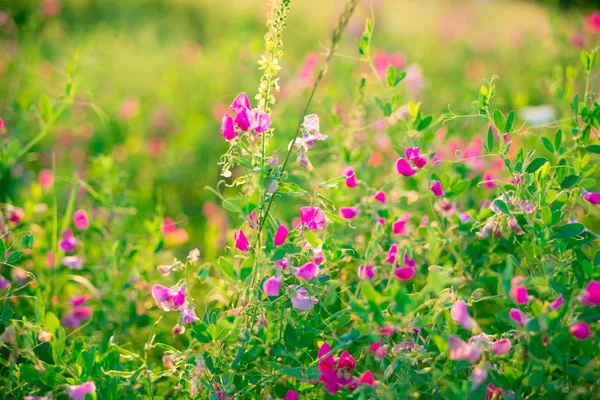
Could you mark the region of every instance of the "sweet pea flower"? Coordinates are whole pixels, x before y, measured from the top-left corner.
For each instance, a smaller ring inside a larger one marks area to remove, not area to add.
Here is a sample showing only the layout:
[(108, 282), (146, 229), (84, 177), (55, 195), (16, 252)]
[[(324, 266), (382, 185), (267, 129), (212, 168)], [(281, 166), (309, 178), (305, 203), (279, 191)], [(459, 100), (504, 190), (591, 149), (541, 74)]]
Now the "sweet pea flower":
[(53, 186), (54, 182), (54, 175), (53, 171), (48, 169), (45, 169), (41, 171), (38, 177), (38, 182), (42, 188), (43, 189), (48, 189)]
[(600, 193), (595, 193), (589, 192), (582, 190), (582, 197), (587, 201), (594, 205), (599, 205), (600, 203)]
[(570, 326), (569, 330), (575, 339), (580, 340), (584, 340), (590, 337), (591, 335), (591, 330), (589, 326), (586, 322), (579, 322)]
[(427, 160), (426, 156), (422, 155), (418, 147), (414, 147), (412, 148), (407, 148), (405, 152), (406, 159), (413, 162), (417, 168), (421, 169), (422, 168), (427, 164)]
[(401, 268), (396, 268), (394, 271), (394, 275), (400, 280), (409, 280), (413, 277), (415, 273), (415, 269), (411, 267), (405, 267)]
[(356, 177), (356, 174), (353, 168), (349, 167), (345, 169), (344, 174), (347, 178), (345, 179), (345, 183), (348, 188), (353, 188), (357, 186), (358, 184)]
[(225, 114), (223, 117), (221, 125), (220, 131), (222, 135), (225, 140), (230, 141), (237, 137), (239, 135), (238, 134), (234, 127), (234, 123), (232, 118), (229, 114)]
[(183, 308), (181, 312), (181, 320), (184, 325), (198, 321), (199, 319), (196, 314), (195, 311), (193, 304), (188, 302)]
[(434, 181), (430, 187), (430, 189), (436, 197), (440, 197), (445, 195), (445, 192), (443, 191), (441, 183), (438, 181)]
[(61, 263), (64, 266), (68, 267), (69, 269), (76, 270), (81, 270), (83, 266), (83, 261), (81, 257), (77, 256), (66, 256), (62, 258)]
[(185, 301), (186, 294), (186, 290), (184, 286), (180, 286), (176, 285), (170, 288), (157, 284), (152, 287), (152, 294), (158, 307), (165, 311), (170, 311), (171, 309), (175, 309), (183, 305)]
[(301, 152), (303, 153), (300, 153), (296, 160), (300, 166), (304, 168), (309, 172), (313, 171), (313, 167), (311, 163), (306, 154), (307, 153)]
[(461, 324), (463, 328), (470, 331), (477, 326), (476, 322), (472, 318), (469, 313), (467, 305), (464, 301), (458, 301), (452, 306), (451, 311), (451, 316), (452, 320)]
[(172, 328), (172, 335), (175, 336), (183, 334), (185, 331), (186, 330), (185, 325), (178, 323)]
[(10, 285), (10, 281), (5, 278), (4, 277), (0, 275), (0, 290), (3, 290), (9, 287)]
[(587, 17), (585, 21), (586, 27), (589, 31), (596, 34), (600, 34), (600, 11), (594, 11), (591, 15)]
[(396, 258), (398, 250), (398, 246), (395, 244), (393, 244), (390, 248), (389, 250), (386, 258), (385, 261), (391, 264), (395, 264), (396, 262)]
[(64, 232), (63, 232), (62, 236), (63, 240), (61, 241), (59, 245), (62, 250), (67, 253), (72, 252), (74, 251), (78, 241), (74, 236), (71, 230), (69, 229)]
[(236, 97), (232, 103), (230, 107), (236, 114), (238, 114), (243, 111), (248, 111), (251, 109), (249, 99), (246, 93), (239, 93)]
[(470, 378), (472, 383), (472, 390), (474, 390), (482, 384), (487, 378), (488, 374), (486, 369), (480, 366), (476, 366), (473, 370), (473, 371)]
[(241, 229), (235, 232), (234, 231), (235, 248), (239, 249), (241, 251), (245, 252), (249, 250), (249, 243), (243, 231)]
[(284, 397), (283, 400), (298, 400), (299, 398), (299, 394), (297, 391), (293, 390), (289, 390)]
[(386, 194), (382, 191), (378, 191), (380, 192), (375, 193), (373, 197), (376, 201), (378, 201), (382, 203), (386, 203)]
[(96, 387), (94, 382), (90, 381), (76, 386), (67, 386), (67, 394), (71, 400), (86, 400), (86, 395), (94, 395), (96, 391)]
[(248, 219), (248, 221), (250, 228), (254, 229), (260, 226), (258, 216), (256, 210), (254, 210), (249, 214)]
[(583, 305), (600, 306), (600, 281), (591, 280), (580, 298), (580, 300)]
[(404, 253), (404, 264), (408, 267), (412, 267), (413, 269), (416, 265), (414, 259), (410, 259), (406, 250)]
[(304, 120), (302, 125), (303, 137), (299, 140), (298, 145), (307, 149), (313, 148), (316, 144), (317, 141), (321, 141), (327, 139), (327, 136), (320, 133), (320, 128), (319, 117), (315, 114), (311, 114), (304, 117)]
[(387, 354), (387, 350), (384, 346), (380, 345), (382, 344), (378, 341), (369, 346), (369, 348), (374, 354), (374, 356), (376, 360), (380, 360), (384, 358)]
[(358, 385), (368, 385), (374, 388), (376, 385), (375, 381), (372, 374), (370, 370), (368, 370), (359, 378), (358, 383)]
[(14, 222), (18, 224), (21, 222), (24, 216), (24, 211), (23, 209), (19, 207), (15, 207), (11, 205), (6, 205), (7, 216), (9, 221)]
[(310, 230), (315, 231), (323, 229), (325, 224), (325, 214), (323, 210), (317, 207), (301, 207), (300, 210), (301, 224), (302, 222), (303, 227), (307, 228)]
[(361, 264), (358, 268), (358, 276), (360, 279), (369, 280), (373, 278), (375, 274), (375, 273), (374, 269), (370, 266)]
[(563, 302), (563, 296), (561, 293), (558, 298), (553, 302), (552, 301), (551, 306), (552, 310), (556, 310), (562, 306)]
[(399, 158), (396, 162), (396, 169), (398, 173), (406, 177), (409, 177), (415, 174), (417, 171), (411, 167), (409, 163), (403, 158)]
[(284, 244), (287, 238), (288, 234), (288, 228), (284, 225), (280, 225), (278, 228), (273, 240), (274, 245), (276, 246), (280, 246)]
[(73, 219), (75, 226), (78, 230), (85, 230), (89, 228), (89, 222), (87, 213), (83, 210), (79, 210), (75, 211), (73, 215)]
[(307, 311), (311, 310), (318, 301), (315, 297), (311, 297), (306, 289), (295, 285), (292, 285), (288, 287), (295, 292), (291, 297), (291, 301), (293, 308), (297, 311)]
[(345, 350), (341, 355), (338, 363), (337, 368), (341, 370), (350, 371), (354, 370), (356, 367), (356, 363), (355, 359), (351, 356), (347, 350)]
[(505, 338), (500, 340), (493, 343), (492, 344), (492, 351), (497, 355), (502, 355), (506, 354), (510, 351), (511, 347), (511, 342), (507, 339)]
[(288, 259), (286, 258), (282, 258), (282, 259), (274, 261), (274, 266), (283, 270), (286, 270), (288, 267)]
[(339, 211), (340, 216), (345, 219), (350, 220), (354, 219), (358, 214), (359, 211), (357, 206), (354, 207), (341, 207)]
[(255, 109), (249, 112), (250, 128), (252, 129), (257, 133), (264, 133), (270, 128), (271, 122), (270, 116), (266, 113)]
[(529, 319), (521, 310), (514, 308), (512, 308), (509, 313), (510, 318), (513, 320), (522, 327), (524, 327), (526, 323), (527, 323)]
[(468, 344), (459, 338), (454, 336), (448, 336), (448, 344), (450, 356), (450, 360), (467, 360), (473, 363), (477, 362), (481, 356), (481, 351), (480, 347), (476, 344)]
[(529, 302), (528, 292), (525, 286), (521, 285), (523, 278), (522, 276), (515, 276), (511, 281), (511, 289), (509, 295), (514, 299), (516, 303), (521, 305)]
[(408, 229), (407, 225), (410, 218), (410, 213), (405, 213), (403, 216), (399, 217), (396, 221), (392, 223), (392, 233), (394, 234), (401, 235), (405, 235), (408, 233)]
[(251, 127), (251, 123), (249, 115), (248, 116), (249, 111), (242, 109), (236, 116), (234, 121), (236, 126), (241, 130), (246, 133)]
[(279, 295), (280, 289), (282, 282), (282, 278), (279, 274), (275, 277), (271, 277), (264, 281), (263, 286), (263, 291), (268, 295), (266, 296), (274, 297)]
[(311, 280), (317, 276), (319, 272), (319, 266), (313, 262), (309, 262), (300, 267), (295, 269), (293, 273), (298, 279), (305, 280)]

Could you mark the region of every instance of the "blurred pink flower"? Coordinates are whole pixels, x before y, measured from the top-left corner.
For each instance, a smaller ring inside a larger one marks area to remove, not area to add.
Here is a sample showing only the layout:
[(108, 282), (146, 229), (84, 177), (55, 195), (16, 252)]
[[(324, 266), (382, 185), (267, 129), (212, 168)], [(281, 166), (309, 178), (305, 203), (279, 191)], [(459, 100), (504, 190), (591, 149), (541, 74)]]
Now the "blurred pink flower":
[(232, 117), (228, 114), (224, 114), (221, 125), (220, 131), (223, 136), (225, 140), (230, 141), (237, 137), (238, 135), (234, 127), (233, 121)]
[(445, 192), (443, 191), (441, 183), (438, 181), (434, 181), (430, 187), (430, 189), (436, 197), (440, 197), (445, 195)]
[(399, 158), (396, 162), (396, 169), (398, 173), (406, 177), (409, 177), (415, 174), (417, 171), (411, 167), (409, 163), (403, 158)]
[(375, 274), (375, 273), (374, 269), (370, 266), (361, 264), (358, 268), (358, 277), (361, 279), (369, 280), (373, 278)]
[(292, 285), (288, 287), (294, 291), (291, 297), (291, 302), (294, 309), (298, 311), (307, 311), (311, 310), (318, 301), (315, 297), (311, 297), (306, 289), (295, 285)]
[(514, 308), (512, 308), (509, 313), (510, 318), (522, 327), (524, 327), (526, 323), (527, 323), (529, 319), (521, 310)]
[(171, 309), (175, 309), (183, 305), (185, 301), (186, 294), (186, 290), (184, 286), (180, 286), (176, 285), (170, 288), (157, 284), (152, 287), (152, 295), (158, 307), (165, 311), (170, 311)]
[(600, 306), (600, 281), (591, 280), (589, 283), (582, 295), (581, 294), (580, 300), (583, 305)]
[(96, 386), (95, 386), (94, 382), (90, 381), (76, 386), (67, 386), (67, 393), (71, 400), (86, 400), (87, 395), (91, 395), (95, 394), (96, 390)]
[(477, 326), (476, 322), (472, 319), (469, 313), (467, 305), (464, 301), (458, 301), (452, 306), (451, 311), (451, 316), (452, 320), (461, 324), (463, 328), (470, 331)]
[(38, 181), (42, 189), (48, 189), (52, 187), (54, 183), (54, 173), (51, 171), (53, 170), (45, 169), (41, 171), (38, 177)]
[(587, 201), (594, 205), (599, 205), (600, 203), (600, 193), (595, 193), (589, 192), (582, 190), (582, 197)]
[(374, 353), (374, 356), (376, 360), (380, 360), (384, 358), (387, 354), (387, 350), (384, 346), (380, 345), (382, 344), (378, 341), (369, 346), (370, 350)]
[(357, 187), (358, 183), (356, 179), (356, 174), (353, 168), (349, 167), (344, 170), (344, 174), (347, 178), (346, 177), (345, 183), (348, 188), (352, 188)]
[(551, 308), (554, 310), (556, 310), (562, 306), (563, 302), (563, 296), (564, 295), (560, 294), (557, 299), (553, 302), (551, 304)]
[(511, 281), (511, 289), (509, 294), (514, 300), (518, 305), (526, 304), (529, 302), (529, 298), (527, 290), (525, 286), (521, 285), (523, 278), (522, 276), (515, 276)]
[(69, 229), (62, 233), (62, 240), (59, 245), (59, 246), (65, 253), (69, 253), (74, 251), (78, 243), (78, 241), (74, 236), (71, 230)]
[(75, 225), (75, 227), (79, 230), (85, 230), (89, 228), (89, 223), (88, 216), (85, 210), (80, 209), (76, 211), (75, 211), (73, 215), (73, 221)]
[(600, 11), (594, 11), (593, 13), (586, 18), (585, 23), (587, 29), (591, 32), (596, 34), (600, 34)]
[(380, 192), (375, 193), (373, 197), (376, 200), (382, 203), (386, 203), (386, 194), (382, 191), (378, 191)]
[(320, 230), (324, 228), (325, 222), (325, 214), (321, 208), (315, 207), (301, 207), (300, 210), (300, 214), (301, 220), (303, 227), (307, 228), (314, 231)]
[(411, 267), (404, 267), (400, 268), (396, 268), (394, 271), (394, 275), (400, 280), (409, 280), (413, 277), (415, 273), (415, 269)]
[(388, 251), (387, 257), (386, 257), (385, 261), (391, 264), (395, 264), (398, 251), (398, 246), (395, 244), (393, 244)]
[(569, 330), (575, 339), (580, 340), (584, 340), (590, 337), (591, 335), (591, 330), (589, 326), (586, 322), (579, 322), (570, 326)]
[(474, 390), (482, 384), (487, 378), (488, 374), (487, 369), (484, 368), (480, 366), (476, 366), (473, 370), (473, 371), (470, 378), (472, 382), (472, 386), (471, 390)]
[(452, 335), (448, 337), (448, 344), (450, 355), (450, 359), (455, 360), (468, 360), (472, 363), (476, 362), (480, 359), (481, 355), (481, 351), (480, 347), (476, 344), (468, 344), (459, 338)]
[(493, 343), (492, 344), (492, 351), (497, 355), (502, 355), (506, 354), (510, 351), (511, 347), (511, 342), (507, 339), (505, 338), (500, 340)]
[(357, 216), (359, 211), (357, 206), (353, 207), (341, 207), (339, 211), (340, 216), (345, 219), (350, 220), (351, 220)]

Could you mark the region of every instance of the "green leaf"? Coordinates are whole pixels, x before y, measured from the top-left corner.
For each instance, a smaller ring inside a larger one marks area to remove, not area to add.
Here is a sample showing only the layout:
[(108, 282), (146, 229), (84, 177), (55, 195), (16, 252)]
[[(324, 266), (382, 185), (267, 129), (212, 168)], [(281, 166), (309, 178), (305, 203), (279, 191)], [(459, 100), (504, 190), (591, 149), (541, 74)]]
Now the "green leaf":
[(4, 261), (6, 253), (6, 247), (4, 242), (2, 238), (0, 238), (0, 263)]
[(406, 76), (407, 75), (405, 71), (402, 71), (397, 75), (393, 86), (397, 86)]
[(560, 149), (562, 142), (562, 132), (559, 128), (555, 134), (554, 139), (554, 147), (557, 151)]
[(344, 182), (347, 177), (345, 175), (343, 176), (339, 176), (335, 178), (326, 181), (319, 184), (319, 188), (337, 188), (340, 183)]
[(57, 331), (60, 326), (60, 322), (57, 316), (52, 312), (47, 312), (45, 316), (45, 320), (44, 322), (46, 327), (53, 336), (55, 336)]
[(377, 106), (382, 112), (386, 117), (390, 116), (392, 112), (391, 106), (388, 102), (384, 103), (380, 98), (376, 97), (375, 98), (375, 102)]
[(497, 108), (494, 112), (494, 123), (497, 128), (500, 132), (504, 132), (505, 130), (506, 125), (506, 121), (502, 112), (498, 109)]
[(576, 184), (579, 180), (581, 178), (577, 175), (569, 175), (563, 180), (561, 184), (561, 188), (565, 189), (570, 188)]
[(416, 129), (419, 131), (421, 131), (425, 129), (431, 124), (432, 120), (432, 116), (427, 116), (427, 117), (421, 120), (418, 125)]
[(546, 163), (549, 161), (546, 158), (542, 157), (538, 157), (531, 161), (527, 167), (526, 170), (527, 173), (533, 173), (539, 169)]
[(22, 246), (28, 249), (31, 249), (33, 246), (34, 240), (34, 236), (30, 234), (29, 234), (22, 238), (21, 243)]
[(53, 360), (54, 360), (55, 364), (58, 364), (62, 355), (63, 355), (65, 347), (65, 341), (66, 337), (64, 329), (65, 328), (59, 327), (55, 335), (52, 339), (51, 343)]
[(553, 152), (554, 152), (554, 150), (553, 146), (551, 142), (548, 138), (544, 137), (541, 137), (541, 140), (544, 146), (548, 151)]
[(222, 273), (226, 276), (230, 278), (235, 280), (236, 279), (234, 267), (232, 263), (228, 258), (220, 256), (218, 260), (218, 264)]
[(551, 225), (552, 218), (552, 214), (549, 208), (548, 207), (544, 207), (541, 211), (541, 217), (544, 224), (548, 226)]
[(6, 261), (7, 264), (13, 264), (15, 263), (22, 257), (23, 253), (22, 251), (18, 250), (12, 252), (11, 253)]
[(46, 94), (41, 94), (39, 100), (39, 107), (41, 115), (45, 122), (47, 122), (51, 121), (54, 117), (54, 112), (51, 104)]
[(588, 145), (587, 147), (586, 145), (586, 150), (589, 152), (597, 154), (600, 154), (600, 145)]
[(507, 215), (511, 215), (511, 214), (506, 203), (503, 200), (499, 199), (495, 199), (493, 203), (501, 212)]
[(557, 227), (553, 229), (553, 239), (561, 239), (570, 238), (578, 235), (584, 231), (585, 227), (582, 223), (570, 223)]
[(504, 132), (506, 133), (510, 132), (511, 129), (514, 122), (515, 116), (515, 112), (512, 110), (511, 110), (508, 115), (507, 119), (506, 120), (506, 124)]
[(494, 139), (493, 130), (491, 126), (489, 128), (488, 126), (487, 139), (487, 145), (489, 153), (491, 153), (493, 152), (494, 144)]
[(280, 193), (294, 194), (301, 195), (305, 195), (309, 193), (296, 184), (295, 183), (287, 182), (283, 182), (279, 184), (278, 191)]
[(392, 87), (395, 85), (396, 79), (397, 74), (396, 69), (394, 66), (390, 65), (386, 73), (386, 83), (388, 87)]
[(228, 198), (224, 200), (223, 199), (222, 205), (225, 209), (233, 212), (242, 213), (242, 210), (238, 199), (234, 198)]

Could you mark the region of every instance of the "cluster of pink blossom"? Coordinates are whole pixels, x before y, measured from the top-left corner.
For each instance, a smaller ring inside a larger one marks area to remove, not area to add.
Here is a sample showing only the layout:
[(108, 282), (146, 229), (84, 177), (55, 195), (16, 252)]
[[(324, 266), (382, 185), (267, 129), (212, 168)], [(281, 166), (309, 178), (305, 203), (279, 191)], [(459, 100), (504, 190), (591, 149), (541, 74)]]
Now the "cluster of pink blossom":
[(84, 305), (89, 298), (89, 295), (82, 295), (80, 296), (71, 296), (70, 301), (72, 308), (62, 317), (62, 326), (69, 328), (75, 328), (80, 326), (82, 322), (90, 318), (93, 311), (92, 307)]
[(324, 383), (328, 392), (333, 395), (344, 388), (348, 388), (352, 392), (359, 386), (364, 385), (368, 385), (375, 387), (376, 383), (371, 372), (367, 371), (359, 377), (352, 376), (356, 366), (356, 362), (347, 350), (341, 354), (337, 362), (328, 343), (324, 342), (319, 349), (318, 354), (319, 360), (318, 368), (321, 373), (320, 382)]
[[(270, 116), (266, 113), (257, 109), (251, 109), (249, 99), (246, 93), (239, 93), (236, 97), (230, 107), (235, 112), (235, 118), (227, 113), (223, 116), (221, 127), (221, 132), (225, 140), (230, 141), (239, 136), (238, 130), (244, 133), (250, 131), (252, 138), (256, 139), (270, 128), (271, 122)], [(252, 131), (257, 135), (252, 136)]]

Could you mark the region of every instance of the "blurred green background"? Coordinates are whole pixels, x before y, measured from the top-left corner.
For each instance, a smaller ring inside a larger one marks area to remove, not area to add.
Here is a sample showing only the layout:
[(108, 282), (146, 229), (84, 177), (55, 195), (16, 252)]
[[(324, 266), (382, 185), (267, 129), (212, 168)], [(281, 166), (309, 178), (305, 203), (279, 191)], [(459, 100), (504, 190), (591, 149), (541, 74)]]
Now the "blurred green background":
[[(111, 155), (113, 168), (118, 171), (123, 196), (118, 201), (137, 210), (130, 218), (141, 221), (155, 214), (155, 204), (165, 204), (165, 213), (189, 234), (188, 248), (199, 246), (209, 254), (216, 243), (207, 239), (206, 215), (215, 215), (215, 209), (205, 202), (217, 199), (205, 186), (214, 187), (220, 179), (217, 161), (227, 147), (219, 132), (220, 117), (238, 92), (256, 93), (260, 73), (256, 66), (264, 47), (265, 15), (270, 7), (267, 0), (1, 0), (0, 13), (0, 116), (5, 120), (9, 133), (25, 143), (40, 131), (33, 108), (42, 92), (55, 102), (64, 91), (66, 67), (77, 60), (78, 95), (70, 113), (59, 120), (56, 129), (0, 182), (1, 200), (14, 199), (22, 182), (36, 180), (40, 170), (56, 167), (57, 178), (70, 177), (75, 169), (83, 179), (94, 174), (90, 161), (102, 155)], [(422, 71), (424, 87), (410, 96), (423, 102), (423, 110), (437, 118), (450, 103), (454, 112), (467, 111), (481, 83), (495, 74), (499, 75), (497, 108), (508, 109), (541, 104), (548, 96), (549, 79), (565, 74), (555, 66), (577, 63), (580, 45), (589, 48), (595, 44), (585, 30), (585, 18), (594, 2), (520, 1), (364, 0), (356, 13), (311, 111), (322, 115), (322, 131), (329, 135), (327, 115), (350, 104), (332, 104), (328, 98), (350, 99), (359, 75), (356, 43), (372, 5), (376, 18), (375, 48), (405, 55), (406, 65)], [(282, 87), (272, 118), (278, 131), (271, 145), (274, 149), (287, 143), (306, 95), (306, 82), (298, 75), (309, 53), (323, 53), (332, 27), (345, 2), (336, 0), (292, 0), (285, 40), (280, 83)]]

